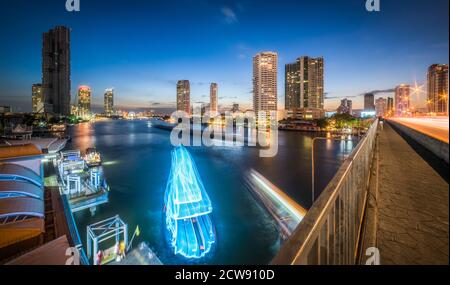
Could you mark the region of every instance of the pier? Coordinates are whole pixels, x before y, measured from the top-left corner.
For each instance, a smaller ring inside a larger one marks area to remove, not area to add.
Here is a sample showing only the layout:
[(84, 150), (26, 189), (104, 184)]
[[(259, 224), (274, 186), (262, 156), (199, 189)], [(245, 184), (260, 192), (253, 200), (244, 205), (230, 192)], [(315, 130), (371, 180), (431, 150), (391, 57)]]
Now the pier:
[(81, 211), (87, 209), (95, 210), (95, 207), (108, 202), (108, 196), (109, 188), (103, 177), (101, 168), (88, 168), (85, 162), (81, 157), (80, 151), (65, 151), (60, 153), (59, 157), (56, 161), (59, 177), (59, 182), (62, 195), (67, 195), (72, 211), (75, 212)]

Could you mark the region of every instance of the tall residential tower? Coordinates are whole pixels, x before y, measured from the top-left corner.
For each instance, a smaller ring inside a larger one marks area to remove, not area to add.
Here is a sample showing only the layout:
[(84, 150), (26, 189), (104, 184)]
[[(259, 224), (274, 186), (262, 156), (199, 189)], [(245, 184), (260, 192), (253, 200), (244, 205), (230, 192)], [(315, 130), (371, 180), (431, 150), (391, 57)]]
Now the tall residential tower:
[(401, 84), (395, 88), (395, 115), (398, 116), (404, 116), (408, 115), (409, 110), (410, 106), (410, 85), (405, 84)]
[(44, 111), (44, 98), (42, 88), (42, 84), (33, 84), (32, 87), (32, 112), (35, 113), (43, 113)]
[(111, 87), (111, 89), (107, 89), (105, 90), (104, 99), (104, 111), (107, 116), (110, 116), (114, 114), (114, 91)]
[(253, 105), (256, 116), (261, 111), (266, 112), (268, 116), (271, 111), (277, 111), (277, 80), (278, 58), (277, 52), (261, 52), (254, 56), (253, 61)]
[(448, 78), (449, 72), (447, 64), (434, 64), (429, 67), (428, 72), (428, 111), (435, 113), (444, 113), (448, 114), (448, 89), (449, 83)]
[(286, 97), (285, 108), (288, 112), (292, 112), (295, 116), (296, 111), (302, 109), (317, 109), (324, 110), (324, 61), (322, 57), (314, 58), (307, 56), (303, 56), (298, 58), (295, 63), (287, 64), (285, 67), (285, 93)]
[(43, 34), (42, 63), (42, 85), (45, 101), (45, 111), (51, 113), (62, 115), (69, 115), (71, 110), (70, 111), (71, 74), (70, 51), (70, 31), (67, 27), (59, 26)]
[(77, 98), (78, 102), (78, 111), (80, 116), (88, 116), (91, 110), (91, 91), (90, 87), (86, 86), (80, 86), (78, 89), (78, 94)]
[(189, 80), (179, 80), (177, 84), (177, 111), (183, 111), (189, 114), (191, 113), (190, 102), (190, 84)]
[(364, 111), (368, 112), (372, 112), (376, 110), (375, 105), (375, 95), (372, 93), (366, 93), (364, 96)]
[(213, 116), (217, 116), (218, 114), (218, 84), (216, 83), (211, 83), (210, 90), (210, 115)]
[(387, 99), (383, 98), (377, 98), (375, 102), (376, 114), (378, 117), (382, 117), (386, 116), (387, 112)]

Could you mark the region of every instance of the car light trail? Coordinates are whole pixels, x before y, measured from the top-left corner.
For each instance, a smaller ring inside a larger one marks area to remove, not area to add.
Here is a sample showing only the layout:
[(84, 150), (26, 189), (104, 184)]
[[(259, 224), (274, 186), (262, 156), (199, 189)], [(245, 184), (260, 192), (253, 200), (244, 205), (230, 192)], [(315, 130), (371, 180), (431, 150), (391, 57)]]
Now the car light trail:
[(447, 143), (449, 142), (449, 117), (425, 117), (421, 118), (417, 117), (415, 118), (390, 118), (390, 120), (397, 122), (427, 135)]

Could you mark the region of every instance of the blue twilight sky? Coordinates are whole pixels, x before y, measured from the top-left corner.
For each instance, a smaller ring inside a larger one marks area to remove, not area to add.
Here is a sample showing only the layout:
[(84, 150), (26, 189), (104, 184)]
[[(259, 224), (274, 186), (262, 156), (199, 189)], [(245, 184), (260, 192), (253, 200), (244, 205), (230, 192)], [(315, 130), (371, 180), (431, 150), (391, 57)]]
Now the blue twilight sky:
[[(303, 55), (325, 57), (325, 88), (328, 98), (353, 97), (355, 108), (362, 107), (362, 93), (374, 90), (388, 90), (400, 83), (425, 83), (427, 67), (433, 63), (449, 63), (449, 0), (381, 0), (381, 13), (370, 13), (365, 10), (365, 0), (143, 0), (81, 0), (81, 12), (70, 13), (65, 10), (65, 0), (0, 0), (0, 105), (12, 105), (16, 111), (29, 111), (31, 107), (31, 85), (41, 81), (41, 51), (42, 33), (56, 25), (65, 25), (72, 28), (72, 99), (78, 85), (87, 84), (93, 89), (94, 104), (102, 104), (104, 88), (115, 87), (116, 105), (125, 108), (165, 108), (175, 106), (175, 82), (180, 79), (191, 80), (193, 102), (209, 102), (209, 82), (219, 82), (220, 105), (226, 106), (236, 102), (245, 107), (251, 108), (252, 72), (252, 56), (259, 51), (271, 50), (279, 53), (279, 107), (284, 107), (284, 65)], [(326, 99), (326, 108), (336, 108), (338, 99)], [(425, 105), (417, 98), (414, 102), (418, 106)]]

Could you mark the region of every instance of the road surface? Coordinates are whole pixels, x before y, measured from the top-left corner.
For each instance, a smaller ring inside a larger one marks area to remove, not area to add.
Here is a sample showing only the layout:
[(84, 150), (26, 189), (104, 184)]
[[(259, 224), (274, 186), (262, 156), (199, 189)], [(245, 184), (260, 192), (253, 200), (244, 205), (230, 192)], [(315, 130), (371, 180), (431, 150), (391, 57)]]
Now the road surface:
[(436, 139), (449, 143), (449, 117), (417, 117), (415, 118), (391, 118), (390, 120), (397, 122), (415, 130), (425, 134)]

